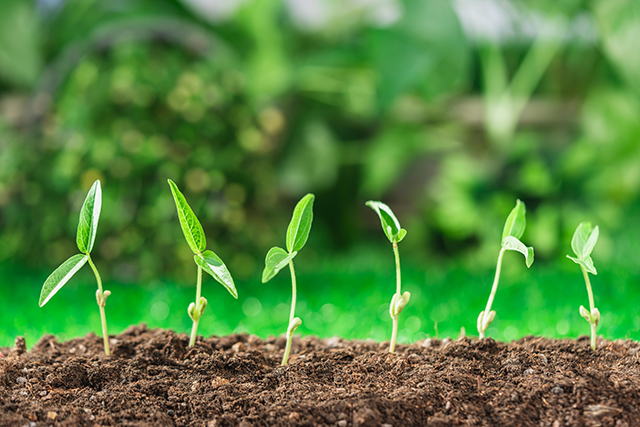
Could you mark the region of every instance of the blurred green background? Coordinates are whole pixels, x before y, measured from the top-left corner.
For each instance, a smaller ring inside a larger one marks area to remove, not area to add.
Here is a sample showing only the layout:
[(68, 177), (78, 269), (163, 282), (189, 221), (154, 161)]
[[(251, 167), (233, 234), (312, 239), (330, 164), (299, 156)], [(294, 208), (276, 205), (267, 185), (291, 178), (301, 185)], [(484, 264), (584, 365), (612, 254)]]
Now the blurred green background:
[(42, 309), (36, 306), (41, 286), (47, 275), (74, 252), (79, 208), (92, 181), (102, 179), (103, 207), (93, 258), (112, 294), (106, 308), (111, 334), (140, 322), (186, 332), (191, 325), (185, 309), (194, 296), (196, 268), (180, 229), (166, 179), (177, 182), (202, 222), (212, 249), (225, 260), (236, 280), (240, 298), (235, 302), (213, 279), (205, 278), (203, 293), (210, 302), (198, 332), (205, 335), (245, 331), (263, 336), (285, 332), (290, 294), (288, 272), (266, 285), (259, 283), (264, 257), (269, 247), (282, 244), (293, 206), (307, 191), (316, 193), (315, 220), (309, 242), (297, 259), (302, 334), (385, 340), (391, 331), (387, 305), (394, 291), (393, 257), (378, 220), (364, 202), (373, 198), (389, 203), (409, 233), (400, 246), (405, 287), (414, 296), (401, 316), (401, 343), (432, 336), (476, 335), (475, 321), (489, 294), (504, 220), (518, 197), (526, 203), (528, 226), (522, 241), (536, 249), (536, 263), (527, 271), (519, 253), (506, 256), (490, 337), (509, 340), (528, 334), (576, 337), (589, 331), (577, 308), (588, 303), (579, 268), (565, 257), (574, 228), (585, 219), (600, 226), (600, 240), (592, 255), (600, 275), (591, 279), (602, 318), (599, 333), (608, 338), (640, 338), (638, 243), (640, 220), (640, 3), (632, 1), (414, 0), (3, 0), (0, 4), (0, 290), (0, 346), (12, 344), (15, 335), (25, 335), (30, 346), (45, 332), (68, 338), (99, 329), (93, 277), (84, 269)]

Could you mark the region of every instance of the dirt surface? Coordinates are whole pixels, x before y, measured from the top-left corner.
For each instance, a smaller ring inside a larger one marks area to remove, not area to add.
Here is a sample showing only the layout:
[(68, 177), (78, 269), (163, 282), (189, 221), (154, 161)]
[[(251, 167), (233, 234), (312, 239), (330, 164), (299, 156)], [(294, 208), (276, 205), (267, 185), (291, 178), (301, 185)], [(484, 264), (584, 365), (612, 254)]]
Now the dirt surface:
[(421, 426), (425, 425), (536, 426), (640, 426), (640, 343), (599, 341), (596, 353), (591, 350), (587, 339), (558, 341), (529, 337), (513, 343), (497, 343), (490, 339), (428, 340), (409, 345), (400, 345), (395, 354), (388, 354), (386, 344), (308, 337), (294, 340), (291, 361), (285, 368), (279, 365), (285, 343), (283, 338), (260, 339), (254, 336), (238, 335), (200, 339), (192, 350), (187, 348), (188, 335), (138, 326), (112, 338), (113, 356), (103, 355), (101, 339), (93, 335), (59, 344), (53, 336), (45, 336), (28, 353), (19, 337), (14, 348), (0, 356), (0, 426), (262, 426)]

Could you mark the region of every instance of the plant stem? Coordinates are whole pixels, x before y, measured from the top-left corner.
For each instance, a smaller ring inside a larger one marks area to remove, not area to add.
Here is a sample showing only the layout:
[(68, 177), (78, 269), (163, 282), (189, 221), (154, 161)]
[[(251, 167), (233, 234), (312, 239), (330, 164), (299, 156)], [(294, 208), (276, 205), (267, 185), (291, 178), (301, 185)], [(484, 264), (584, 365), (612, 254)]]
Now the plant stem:
[[(297, 292), (295, 271), (294, 267), (293, 260), (289, 260), (289, 266), (291, 275), (292, 285), (292, 300), (290, 314), (289, 322), (289, 327), (294, 319), (295, 315), (296, 298)], [(285, 350), (282, 361), (281, 365), (283, 366), (287, 364), (290, 352), (293, 333), (293, 331), (290, 332), (290, 328), (288, 327), (287, 332), (287, 340)]]
[[(593, 313), (595, 306), (595, 304), (591, 285), (588, 273), (584, 267), (580, 265), (585, 281), (588, 294), (589, 301), (590, 307), (590, 313)], [(596, 328), (597, 326), (595, 322), (589, 322), (591, 327), (591, 338), (590, 342), (593, 350), (596, 350)]]
[[(107, 329), (106, 317), (104, 305), (104, 301), (103, 304), (98, 303), (101, 318), (103, 341), (105, 354), (108, 355), (110, 354), (109, 343), (109, 339)], [(101, 297), (104, 298), (104, 295), (101, 278), (97, 269), (92, 261), (90, 255), (88, 255), (88, 260), (89, 264), (93, 271), (96, 278), (99, 292)]]
[[(501, 270), (501, 266), (503, 257), (505, 250), (504, 248), (501, 248), (498, 258), (494, 280), (489, 298), (485, 309), (482, 323), (484, 323), (484, 317), (489, 316), (494, 298), (497, 290)], [(481, 328), (483, 330), (478, 330), (480, 339), (484, 338), (485, 330)]]
[(202, 269), (199, 265), (198, 267), (196, 296), (195, 304), (196, 306), (195, 314), (193, 322), (192, 330), (190, 336), (189, 347), (193, 347), (195, 344), (197, 331), (201, 314), (198, 310), (199, 310), (201, 294), (202, 273)]
[[(396, 267), (396, 297), (393, 301), (398, 301), (401, 296), (401, 274), (399, 254), (397, 242), (393, 242), (393, 250), (395, 259)], [(392, 317), (392, 334), (389, 348), (389, 352), (392, 353), (395, 351), (396, 342), (397, 338), (398, 320), (398, 314), (390, 316)], [(393, 307), (392, 310), (393, 313)]]

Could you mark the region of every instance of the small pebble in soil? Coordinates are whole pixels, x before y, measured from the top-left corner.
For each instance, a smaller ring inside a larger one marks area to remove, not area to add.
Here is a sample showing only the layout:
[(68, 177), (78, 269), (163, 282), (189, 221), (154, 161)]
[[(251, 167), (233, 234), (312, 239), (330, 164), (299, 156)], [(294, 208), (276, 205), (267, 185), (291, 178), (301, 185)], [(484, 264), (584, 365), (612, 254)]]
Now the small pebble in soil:
[(20, 384), (24, 384), (27, 383), (27, 379), (24, 377), (21, 376), (16, 378), (16, 382)]
[(336, 425), (339, 427), (346, 427), (347, 425), (347, 421), (345, 420), (342, 420), (338, 421)]
[(334, 337), (329, 338), (326, 340), (326, 344), (328, 348), (334, 348), (341, 347), (340, 339), (339, 338), (334, 336)]
[(426, 338), (428, 339), (425, 339), (422, 345), (423, 348), (430, 348), (432, 345), (432, 339), (430, 338)]
[(450, 401), (447, 401), (445, 407), (445, 411), (449, 411), (451, 409), (452, 405)]
[(529, 368), (524, 371), (525, 376), (526, 375), (530, 375), (534, 373), (534, 370), (531, 368)]
[(563, 389), (561, 387), (557, 386), (555, 387), (554, 387), (550, 390), (555, 394), (561, 394), (563, 393)]
[(45, 397), (47, 395), (47, 391), (42, 391), (40, 393), (39, 391), (39, 395), (42, 397)]
[(171, 417), (173, 417), (175, 415), (175, 411), (171, 409), (170, 408), (167, 412), (167, 415)]

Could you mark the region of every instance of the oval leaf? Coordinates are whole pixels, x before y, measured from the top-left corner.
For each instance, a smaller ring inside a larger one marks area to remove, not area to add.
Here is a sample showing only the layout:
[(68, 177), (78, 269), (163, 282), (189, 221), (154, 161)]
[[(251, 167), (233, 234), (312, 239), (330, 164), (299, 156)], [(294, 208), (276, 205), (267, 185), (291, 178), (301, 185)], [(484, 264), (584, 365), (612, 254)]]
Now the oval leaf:
[(590, 256), (588, 256), (584, 259), (580, 258), (575, 258), (568, 255), (567, 254), (567, 258), (571, 259), (571, 260), (585, 268), (586, 271), (594, 275), (597, 275), (597, 271)]
[(199, 266), (227, 289), (232, 296), (237, 299), (238, 297), (237, 291), (232, 277), (228, 269), (222, 260), (212, 251), (207, 250), (200, 254), (194, 255), (194, 259), (197, 265)]
[(591, 222), (581, 222), (576, 229), (572, 238), (571, 245), (572, 249), (578, 258), (584, 259), (590, 255), (597, 241), (599, 234), (599, 230), (598, 226), (592, 227)]
[(287, 230), (286, 241), (287, 250), (290, 252), (299, 251), (304, 247), (309, 235), (313, 219), (313, 204), (315, 197), (313, 194), (309, 193), (302, 198), (295, 207), (292, 218)]
[(526, 224), (525, 216), (526, 210), (525, 205), (522, 201), (518, 199), (515, 206), (510, 213), (505, 223), (503, 231), (502, 239), (504, 240), (507, 236), (511, 236), (517, 239), (521, 238), (524, 232)]
[(191, 249), (196, 255), (202, 253), (206, 248), (206, 239), (203, 228), (201, 224), (188, 204), (185, 198), (173, 181), (169, 179), (168, 181), (176, 206), (181, 227), (186, 240)]
[(512, 236), (508, 236), (503, 239), (502, 247), (507, 250), (511, 250), (521, 252), (525, 257), (525, 262), (528, 269), (532, 264), (534, 260), (534, 251), (532, 247), (526, 247), (521, 241), (516, 238)]
[(45, 305), (68, 281), (88, 260), (88, 256), (84, 254), (77, 254), (68, 259), (53, 272), (46, 280), (41, 291), (39, 306), (41, 307)]
[(90, 253), (94, 245), (101, 208), (102, 198), (100, 181), (96, 180), (91, 187), (86, 197), (80, 212), (76, 241), (78, 249), (82, 252), (86, 254)]
[(290, 254), (283, 249), (278, 247), (273, 247), (268, 252), (265, 259), (265, 267), (262, 276), (262, 282), (265, 283), (269, 281), (296, 256), (298, 252), (296, 250)]
[(365, 204), (374, 210), (380, 217), (382, 228), (391, 243), (400, 242), (406, 235), (406, 230), (402, 229), (397, 219), (387, 204), (377, 201), (367, 201)]

